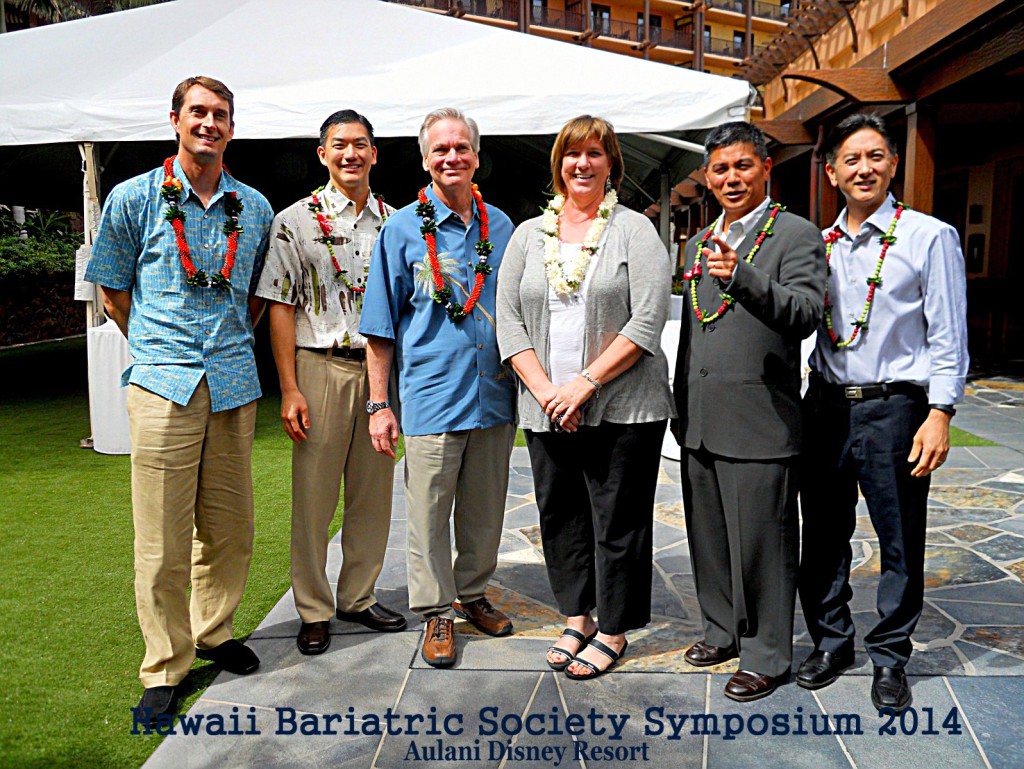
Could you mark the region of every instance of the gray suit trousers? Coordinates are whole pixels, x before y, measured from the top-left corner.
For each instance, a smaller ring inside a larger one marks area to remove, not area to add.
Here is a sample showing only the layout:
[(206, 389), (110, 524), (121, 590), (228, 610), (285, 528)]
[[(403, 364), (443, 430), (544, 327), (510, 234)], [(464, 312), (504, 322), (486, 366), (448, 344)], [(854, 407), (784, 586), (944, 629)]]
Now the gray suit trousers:
[(721, 647), (738, 646), (741, 669), (777, 677), (788, 673), (792, 660), (792, 636), (799, 549), (796, 460), (746, 461), (715, 455), (703, 448), (697, 451), (684, 449), (683, 497), (688, 538), (698, 599), (704, 619), (705, 642)]

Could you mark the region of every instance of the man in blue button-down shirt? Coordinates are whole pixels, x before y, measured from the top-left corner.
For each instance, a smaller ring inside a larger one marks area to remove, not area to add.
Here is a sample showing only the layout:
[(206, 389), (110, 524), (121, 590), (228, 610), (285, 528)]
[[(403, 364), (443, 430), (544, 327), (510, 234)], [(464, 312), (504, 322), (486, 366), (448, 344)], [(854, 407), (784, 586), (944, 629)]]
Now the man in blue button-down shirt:
[(136, 713), (137, 723), (152, 723), (172, 710), (177, 687), (197, 655), (235, 673), (249, 673), (260, 664), (255, 654), (232, 637), (232, 619), (243, 592), (252, 551), (253, 519), (251, 456), (257, 398), (261, 395), (253, 352), (253, 328), (263, 305), (254, 295), (267, 246), (273, 211), (261, 193), (237, 181), (221, 169), (224, 151), (233, 134), (233, 94), (221, 81), (195, 76), (180, 83), (172, 96), (171, 124), (178, 136), (178, 151), (164, 166), (114, 187), (107, 201), (85, 278), (101, 286), (105, 308), (127, 338), (134, 363), (124, 372), (132, 443), (132, 485), (137, 612), (147, 649), (139, 674), (146, 689)]
[[(421, 655), (430, 666), (445, 667), (456, 661), (453, 616), (463, 616), (486, 634), (508, 635), (512, 623), (489, 603), (484, 591), (497, 563), (514, 426), (514, 384), (509, 370), (502, 366), (494, 332), (495, 286), (500, 261), (513, 229), (508, 216), (483, 202), (471, 181), (479, 162), (479, 132), (475, 122), (452, 107), (429, 113), (420, 130), (420, 149), (433, 183), (420, 192), (419, 200), (390, 216), (375, 244), (359, 328), (368, 340), (370, 434), (375, 449), (392, 457), (399, 432), (398, 418), (388, 398), (388, 383), (393, 361), (397, 376), (406, 453), (405, 481), (408, 524), (408, 560), (410, 609), (427, 619)], [(452, 564), (449, 524), (454, 503), (456, 560)]]
[(949, 426), (955, 404), (962, 400), (968, 366), (965, 270), (957, 232), (949, 225), (899, 204), (887, 191), (898, 162), (895, 145), (880, 117), (858, 113), (840, 122), (826, 143), (826, 169), (831, 183), (841, 191), (848, 205), (826, 234), (829, 267), (825, 315), (811, 359), (811, 384), (805, 403), (805, 459), (802, 477), (803, 543), (800, 576), (800, 598), (815, 650), (799, 668), (796, 682), (809, 690), (826, 686), (854, 662), (854, 629), (850, 609), (851, 537), (855, 529), (858, 484), (879, 540), (881, 572), (877, 596), (878, 622), (863, 638), (874, 669), (871, 699), (876, 708), (904, 709), (912, 699), (904, 670), (912, 651), (910, 637), (922, 613), (926, 520), (930, 473), (944, 463), (949, 447)]

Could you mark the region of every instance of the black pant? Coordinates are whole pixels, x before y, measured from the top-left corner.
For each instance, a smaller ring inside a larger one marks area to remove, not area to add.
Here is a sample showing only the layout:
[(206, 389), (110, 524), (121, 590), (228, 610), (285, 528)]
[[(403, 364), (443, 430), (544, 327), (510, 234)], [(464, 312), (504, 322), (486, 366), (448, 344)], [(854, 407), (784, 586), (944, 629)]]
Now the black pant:
[(923, 389), (919, 396), (896, 394), (860, 402), (827, 397), (820, 386), (813, 385), (804, 402), (805, 432), (801, 494), (804, 535), (798, 588), (808, 628), (817, 649), (832, 652), (852, 648), (855, 632), (849, 607), (852, 591), (849, 583), (852, 555), (850, 541), (856, 525), (857, 489), (859, 485), (879, 540), (881, 572), (877, 592), (878, 623), (865, 635), (865, 647), (875, 666), (902, 667), (908, 662), (912, 649), (910, 637), (922, 613), (927, 500), (931, 477), (911, 478), (914, 463), (908, 462), (915, 434), (928, 415), (928, 403)]
[(535, 485), (545, 559), (551, 587), (561, 612), (567, 616), (577, 616), (597, 609), (600, 631), (613, 635), (644, 626), (650, 621), (653, 511), (660, 455), (666, 421), (631, 425), (604, 423), (596, 427), (581, 427), (575, 434), (526, 431)]

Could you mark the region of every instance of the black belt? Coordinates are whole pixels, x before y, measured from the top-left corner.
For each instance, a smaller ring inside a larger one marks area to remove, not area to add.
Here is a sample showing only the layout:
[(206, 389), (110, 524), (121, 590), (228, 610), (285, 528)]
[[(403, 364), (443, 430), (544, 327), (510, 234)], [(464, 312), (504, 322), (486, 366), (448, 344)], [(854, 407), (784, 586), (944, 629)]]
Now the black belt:
[(322, 349), (316, 348), (300, 347), (300, 349), (319, 354), (324, 355), (329, 358), (339, 358), (358, 361), (363, 361), (366, 357), (366, 353), (365, 348), (338, 347)]
[(822, 393), (831, 399), (856, 402), (888, 397), (895, 394), (905, 395), (918, 399), (926, 399), (927, 395), (925, 388), (909, 382), (898, 382), (857, 385), (839, 385), (827, 383), (819, 379), (817, 385)]

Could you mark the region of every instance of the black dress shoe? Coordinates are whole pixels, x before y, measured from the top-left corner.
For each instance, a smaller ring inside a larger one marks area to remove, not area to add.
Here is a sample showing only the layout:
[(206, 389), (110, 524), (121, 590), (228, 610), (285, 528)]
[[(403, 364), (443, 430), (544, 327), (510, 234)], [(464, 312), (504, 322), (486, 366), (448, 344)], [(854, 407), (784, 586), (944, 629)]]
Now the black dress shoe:
[(329, 648), (331, 641), (329, 630), (329, 620), (310, 623), (302, 622), (297, 638), (297, 646), (300, 652), (305, 655), (316, 655), (321, 654)]
[(871, 689), (871, 700), (874, 707), (878, 710), (885, 708), (890, 708), (899, 713), (910, 704), (912, 699), (911, 691), (903, 668), (874, 666), (873, 681)]
[(836, 680), (841, 672), (854, 664), (855, 654), (851, 648), (834, 653), (816, 650), (806, 658), (799, 668), (796, 678), (797, 684), (805, 689), (814, 690), (828, 686)]
[(174, 686), (159, 686), (146, 688), (136, 708), (136, 723), (143, 724), (151, 728), (155, 725), (159, 717), (173, 712), (176, 690)]
[(360, 612), (345, 612), (337, 609), (336, 615), (338, 619), (349, 622), (357, 623), (376, 631), (383, 632), (399, 632), (406, 628), (407, 622), (404, 616), (399, 613), (389, 609), (378, 602)]
[(704, 667), (721, 664), (737, 657), (737, 650), (735, 646), (725, 647), (719, 647), (711, 645), (702, 640), (692, 645), (684, 654), (684, 658), (691, 666)]
[(259, 667), (260, 661), (254, 652), (236, 639), (231, 639), (211, 649), (196, 649), (196, 656), (201, 659), (211, 661), (225, 671), (238, 675), (245, 675), (253, 672)]
[(745, 671), (741, 670), (734, 674), (727, 683), (724, 692), (726, 697), (739, 702), (747, 702), (763, 698), (774, 692), (780, 679), (751, 671)]

